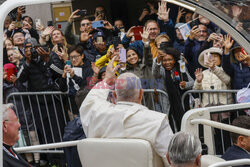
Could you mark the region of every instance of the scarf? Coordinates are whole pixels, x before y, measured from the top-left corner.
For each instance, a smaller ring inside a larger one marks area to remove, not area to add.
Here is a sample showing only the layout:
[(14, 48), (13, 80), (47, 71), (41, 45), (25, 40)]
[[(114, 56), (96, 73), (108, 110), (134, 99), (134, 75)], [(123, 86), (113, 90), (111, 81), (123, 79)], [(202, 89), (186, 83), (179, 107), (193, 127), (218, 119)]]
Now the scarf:
[[(165, 70), (166, 78), (166, 87), (169, 98), (170, 106), (170, 110), (169, 115), (170, 125), (173, 131), (174, 129), (175, 133), (177, 129), (177, 131), (180, 131), (181, 123), (182, 118), (185, 112), (182, 106), (181, 101), (181, 96), (184, 92), (184, 91), (180, 89), (179, 84), (181, 81), (182, 78), (184, 82), (185, 81), (188, 81), (188, 77), (187, 77), (186, 73), (182, 73), (180, 72), (179, 63), (176, 63), (177, 66), (172, 69), (171, 71)], [(175, 129), (174, 127), (176, 127), (176, 130)]]
[(153, 43), (151, 40), (150, 45), (151, 51), (153, 58), (157, 57), (158, 55), (158, 50), (153, 40)]

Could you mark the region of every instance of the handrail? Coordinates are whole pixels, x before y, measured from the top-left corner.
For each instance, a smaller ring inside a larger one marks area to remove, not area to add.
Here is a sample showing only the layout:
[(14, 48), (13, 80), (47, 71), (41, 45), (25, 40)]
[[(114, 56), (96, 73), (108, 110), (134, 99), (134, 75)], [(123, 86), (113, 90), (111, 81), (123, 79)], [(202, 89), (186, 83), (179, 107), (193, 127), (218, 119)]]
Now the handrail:
[(242, 128), (236, 127), (231, 125), (225, 124), (218, 122), (205, 119), (193, 119), (195, 120), (191, 120), (191, 124), (200, 124), (207, 125), (212, 127), (217, 128), (228, 131), (232, 132), (246, 136), (250, 136), (250, 130), (249, 130)]
[(21, 153), (29, 151), (39, 150), (46, 149), (53, 149), (58, 148), (69, 147), (76, 146), (79, 142), (81, 140), (77, 140), (75, 141), (61, 142), (48, 144), (36, 145), (32, 146), (28, 146), (16, 148), (14, 148), (16, 152), (21, 152)]
[(184, 108), (185, 104), (184, 106), (184, 101), (187, 95), (191, 93), (236, 93), (239, 91), (235, 89), (231, 89), (233, 90), (189, 90), (183, 93), (182, 98), (181, 96), (181, 100), (183, 108)]
[(222, 167), (233, 166), (246, 165), (250, 165), (250, 159), (237, 159), (239, 160), (234, 160), (222, 162), (219, 162), (211, 165), (208, 167)]

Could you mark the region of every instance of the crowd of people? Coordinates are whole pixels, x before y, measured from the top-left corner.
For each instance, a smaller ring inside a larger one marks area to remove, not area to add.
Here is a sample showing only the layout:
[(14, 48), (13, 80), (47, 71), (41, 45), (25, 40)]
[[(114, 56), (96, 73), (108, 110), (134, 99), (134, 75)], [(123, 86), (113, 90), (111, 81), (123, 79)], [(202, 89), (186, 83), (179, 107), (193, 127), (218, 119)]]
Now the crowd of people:
[[(170, 15), (172, 9), (167, 7), (167, 3), (163, 1), (157, 5), (151, 2), (147, 2), (147, 6), (138, 19), (138, 24), (127, 29), (120, 18), (112, 21), (107, 16), (105, 8), (101, 6), (96, 7), (93, 19), (82, 13), (80, 9), (73, 11), (68, 20), (65, 32), (52, 26), (35, 25), (32, 18), (25, 15), (25, 7), (21, 6), (13, 10), (6, 18), (4, 24), (4, 68), (3, 81), (4, 103), (6, 103), (6, 97), (13, 92), (35, 92), (58, 91), (67, 92), (71, 105), (71, 109), (74, 115), (79, 115), (79, 107), (76, 97), (79, 91), (95, 88), (100, 89), (103, 85), (98, 87), (94, 85), (105, 82), (107, 65), (111, 62), (115, 70), (115, 76), (119, 84), (115, 84), (117, 91), (115, 95), (103, 91), (98, 95), (113, 103), (124, 100), (134, 102), (142, 97), (143, 92), (131, 92), (116, 87), (128, 87), (133, 83), (139, 79), (142, 89), (160, 89), (166, 92), (168, 96), (158, 96), (156, 93), (153, 103), (149, 96), (145, 95), (145, 101), (149, 109), (154, 109), (168, 115), (171, 129), (175, 132), (180, 131), (182, 117), (190, 107), (190, 100), (186, 99), (182, 107), (181, 97), (188, 90), (220, 90), (241, 89), (248, 86), (250, 82), (250, 55), (244, 49), (219, 27), (203, 16), (191, 12), (185, 9), (179, 8), (175, 17)], [(27, 124), (21, 113), (31, 113), (31, 107), (38, 133), (34, 133), (34, 124), (30, 118), (28, 123), (32, 139), (32, 144), (59, 142), (63, 135), (65, 126), (62, 111), (59, 100), (49, 97), (37, 99), (31, 98), (30, 105), (22, 106), (21, 99), (15, 99), (16, 108), (26, 108), (18, 114), (22, 126)], [(230, 104), (235, 102), (232, 96), (225, 93), (214, 94), (210, 95), (203, 93), (201, 107)], [(189, 22), (191, 26), (190, 35), (185, 39), (178, 28)], [(73, 22), (80, 20), (80, 34), (72, 34)], [(230, 117), (229, 113), (211, 115), (212, 120), (226, 119)], [(26, 157), (29, 162), (41, 160), (37, 153), (35, 159)], [(90, 121), (86, 118), (82, 118), (83, 128)], [(102, 105), (100, 100), (98, 105), (101, 109), (107, 107), (106, 103)], [(135, 31), (139, 25), (143, 25), (139, 32)], [(86, 136), (102, 136), (91, 133)], [(94, 23), (100, 23), (98, 27), (93, 27)], [(133, 98), (134, 94), (138, 94), (137, 100)], [(50, 115), (40, 111), (49, 111)], [(90, 104), (85, 104), (88, 109)], [(159, 128), (165, 124), (159, 124)], [(127, 80), (125, 86), (123, 81)], [(162, 152), (158, 154), (165, 156)]]

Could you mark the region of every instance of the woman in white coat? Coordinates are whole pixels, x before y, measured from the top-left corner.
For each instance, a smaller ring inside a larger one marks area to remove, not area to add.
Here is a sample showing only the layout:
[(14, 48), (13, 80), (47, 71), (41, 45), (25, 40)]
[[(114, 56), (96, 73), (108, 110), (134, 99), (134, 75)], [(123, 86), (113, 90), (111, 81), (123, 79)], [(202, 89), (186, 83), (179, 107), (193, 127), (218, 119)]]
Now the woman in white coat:
[[(202, 71), (202, 69), (196, 69), (195, 73), (196, 79), (194, 84), (193, 89), (198, 90), (225, 90), (230, 89), (230, 82), (231, 78), (225, 73), (220, 65), (221, 65), (221, 59), (222, 53), (223, 53), (221, 49), (214, 47), (213, 47), (203, 51), (199, 56), (198, 62), (204, 67), (209, 68), (206, 70)], [(203, 93), (202, 98), (202, 107), (204, 107), (229, 104), (232, 103), (232, 96), (225, 93)], [(212, 114), (211, 116), (212, 120), (217, 121), (219, 121), (219, 116), (218, 114)], [(221, 115), (221, 119), (229, 118), (229, 113), (223, 113), (219, 115)]]

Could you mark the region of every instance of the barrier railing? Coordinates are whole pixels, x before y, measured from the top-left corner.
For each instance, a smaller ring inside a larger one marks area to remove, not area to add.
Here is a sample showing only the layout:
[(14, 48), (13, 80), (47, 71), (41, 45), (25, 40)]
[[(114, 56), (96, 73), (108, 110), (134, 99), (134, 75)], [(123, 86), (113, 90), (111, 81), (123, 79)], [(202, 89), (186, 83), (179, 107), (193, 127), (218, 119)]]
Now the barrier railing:
[[(64, 128), (70, 120), (74, 119), (73, 106), (72, 102), (68, 96), (67, 92), (17, 92), (15, 93), (11, 93), (6, 99), (6, 103), (13, 103), (15, 106), (15, 111), (18, 117), (21, 124), (21, 129), (20, 138), (23, 138), (17, 147), (23, 146), (27, 146), (43, 144), (55, 143), (63, 141)], [(164, 103), (162, 99), (168, 99), (168, 94), (161, 90), (145, 89), (144, 92), (145, 92), (142, 103), (151, 109), (166, 113), (168, 112), (166, 108), (164, 111)], [(63, 153), (63, 150), (54, 149), (56, 150), (37, 151), (35, 152), (44, 153)], [(155, 100), (158, 98), (160, 100)]]
[[(181, 129), (183, 131), (189, 132), (199, 136), (201, 129), (200, 131), (198, 124), (203, 125), (204, 137), (204, 143), (207, 145), (209, 154), (216, 154), (215, 143), (214, 132), (213, 128), (218, 128), (222, 130), (233, 132), (237, 132), (236, 133), (250, 136), (250, 130), (245, 130), (247, 129), (240, 128), (214, 121), (210, 120), (210, 114), (217, 113), (229, 112), (232, 113), (241, 110), (249, 109), (250, 107), (250, 103), (244, 103), (240, 104), (235, 104), (219, 106), (203, 108), (193, 109), (187, 112), (184, 116), (182, 120)], [(223, 148), (223, 153), (225, 152), (225, 148)]]
[[(187, 90), (182, 96), (182, 105), (184, 109), (186, 108), (185, 103), (185, 99), (191, 96), (193, 99), (189, 99), (189, 105), (190, 109), (197, 108), (206, 107), (207, 105), (214, 106), (222, 104), (226, 105), (227, 104), (233, 104), (234, 102), (234, 97), (236, 97), (236, 94), (238, 90)], [(194, 102), (199, 103), (195, 106)], [(202, 104), (205, 103), (207, 104)]]
[(209, 166), (210, 167), (222, 167), (235, 166), (246, 165), (250, 165), (250, 159), (240, 159), (238, 160), (234, 160), (223, 162), (219, 162)]

